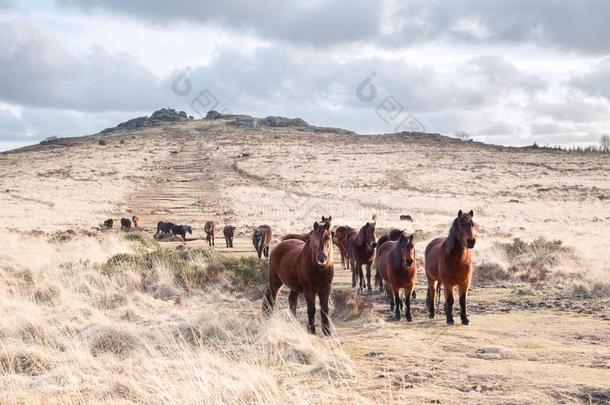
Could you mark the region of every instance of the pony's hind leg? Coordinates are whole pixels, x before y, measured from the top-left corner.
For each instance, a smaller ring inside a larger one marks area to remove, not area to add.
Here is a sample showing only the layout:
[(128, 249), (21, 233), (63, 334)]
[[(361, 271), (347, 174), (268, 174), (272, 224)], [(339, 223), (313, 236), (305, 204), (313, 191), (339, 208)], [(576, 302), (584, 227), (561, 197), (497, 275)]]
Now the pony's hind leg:
[(464, 325), (469, 325), (469, 320), (467, 316), (466, 307), (466, 300), (468, 289), (467, 285), (460, 285), (458, 288), (459, 295), (460, 313), (461, 323)]
[(297, 291), (291, 290), (288, 297), (290, 309), (292, 314), (296, 317), (296, 311), (298, 302), (298, 298), (299, 294)]
[(269, 284), (263, 298), (262, 311), (265, 316), (270, 316), (273, 310), (279, 289), (281, 288), (282, 283), (278, 276), (270, 272), (269, 279)]
[(368, 292), (372, 292), (371, 279), (371, 263), (366, 263), (366, 280), (367, 288)]
[(313, 334), (317, 333), (315, 331), (315, 293), (311, 291), (307, 290), (304, 293), (307, 305), (308, 325), (308, 329), (309, 333)]
[(321, 317), (322, 329), (325, 336), (329, 336), (331, 334), (331, 330), (329, 316), (329, 308), (328, 304), (330, 293), (330, 286), (329, 288), (318, 293), (320, 303), (321, 311)]
[(434, 279), (428, 278), (428, 288), (426, 298), (426, 306), (428, 310), (429, 317), (430, 319), (434, 319), (435, 315), (435, 310), (434, 306), (436, 287), (436, 283)]
[(356, 268), (353, 261), (350, 261), (352, 274), (352, 288), (356, 288), (357, 282), (357, 277), (358, 277)]

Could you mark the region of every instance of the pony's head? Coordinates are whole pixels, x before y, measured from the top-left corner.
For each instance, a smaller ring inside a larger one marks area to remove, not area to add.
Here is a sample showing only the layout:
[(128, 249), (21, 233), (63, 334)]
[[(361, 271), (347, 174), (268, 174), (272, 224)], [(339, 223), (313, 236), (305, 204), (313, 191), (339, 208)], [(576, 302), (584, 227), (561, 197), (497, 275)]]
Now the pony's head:
[(330, 222), (325, 222), (321, 224), (315, 222), (313, 226), (313, 231), (310, 238), (310, 243), (312, 243), (316, 263), (321, 266), (326, 266), (332, 257), (332, 235)]
[(192, 226), (187, 226), (186, 229), (186, 231), (190, 234), (192, 234)]
[(460, 209), (453, 223), (452, 230), (454, 234), (455, 239), (461, 247), (465, 247), (470, 249), (474, 248), (476, 241), (476, 234), (473, 219), (474, 214), (472, 210), (467, 213), (463, 213)]
[(415, 250), (413, 241), (414, 237), (414, 234), (408, 235), (402, 232), (399, 242), (401, 257), (402, 261), (406, 264), (407, 268), (411, 266), (415, 260)]
[(372, 249), (376, 248), (377, 244), (376, 229), (376, 216), (373, 217), (374, 222), (367, 222), (360, 230), (361, 236), (365, 246)]

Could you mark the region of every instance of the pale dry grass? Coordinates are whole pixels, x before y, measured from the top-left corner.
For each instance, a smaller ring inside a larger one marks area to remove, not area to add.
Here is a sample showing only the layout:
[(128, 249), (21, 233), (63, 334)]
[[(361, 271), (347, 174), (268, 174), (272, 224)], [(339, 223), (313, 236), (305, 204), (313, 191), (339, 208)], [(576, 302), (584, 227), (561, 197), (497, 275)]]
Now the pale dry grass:
[[(196, 290), (187, 295), (174, 283), (169, 262), (157, 261), (153, 266), (159, 277), (147, 286), (138, 266), (127, 266), (110, 277), (103, 275), (95, 259), (106, 258), (119, 251), (137, 252), (137, 246), (118, 244), (119, 249), (109, 249), (106, 243), (88, 241), (80, 252), (81, 260), (91, 255), (92, 261), (62, 262), (60, 254), (41, 267), (4, 265), (0, 271), (0, 311), (4, 315), (0, 335), (0, 403), (81, 403), (102, 402), (175, 403), (284, 403), (288, 400), (299, 403), (338, 401), (367, 402), (350, 388), (355, 378), (352, 362), (334, 339), (321, 339), (307, 334), (300, 323), (280, 309), (270, 321), (259, 317), (259, 304), (247, 300), (227, 297), (223, 292)], [(183, 299), (178, 303), (157, 295), (162, 288), (170, 288)], [(195, 256), (189, 259), (200, 265), (206, 264), (203, 258)]]

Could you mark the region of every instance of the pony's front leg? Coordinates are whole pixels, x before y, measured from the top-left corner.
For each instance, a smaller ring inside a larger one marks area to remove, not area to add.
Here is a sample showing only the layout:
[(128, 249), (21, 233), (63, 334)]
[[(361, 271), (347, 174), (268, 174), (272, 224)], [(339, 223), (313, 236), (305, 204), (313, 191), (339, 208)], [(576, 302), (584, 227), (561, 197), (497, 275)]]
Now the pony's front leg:
[(400, 300), (399, 291), (397, 288), (395, 292), (394, 290), (394, 297), (395, 315), (394, 320), (399, 321), (401, 317), (400, 312)]
[(453, 306), (454, 302), (453, 291), (453, 286), (448, 285), (444, 285), (445, 293), (445, 312), (446, 316), (447, 324), (454, 324), (453, 313)]
[(322, 329), (325, 336), (329, 336), (331, 334), (331, 330), (329, 316), (329, 308), (328, 304), (330, 293), (330, 286), (329, 288), (318, 293), (320, 303), (321, 311), (321, 317)]
[(359, 280), (359, 287), (360, 291), (363, 291), (364, 289), (364, 273), (362, 268), (363, 264), (361, 262), (357, 261), (356, 263), (356, 267), (358, 272)]
[(460, 285), (458, 289), (459, 295), (460, 313), (461, 323), (464, 325), (469, 325), (469, 320), (467, 316), (466, 307), (466, 300), (468, 289), (467, 285)]
[(412, 322), (411, 307), (411, 294), (410, 290), (413, 288), (411, 286), (411, 289), (406, 289), (405, 292), (405, 315), (407, 322)]
[(428, 288), (426, 298), (426, 306), (428, 310), (429, 317), (430, 319), (434, 319), (435, 315), (435, 310), (434, 305), (436, 288), (436, 284), (434, 280), (428, 277)]
[(356, 268), (354, 262), (349, 259), (348, 260), (350, 261), (350, 265), (352, 273), (352, 287), (353, 289), (356, 288), (357, 281), (357, 277), (358, 277)]
[(308, 325), (308, 330), (311, 334), (315, 334), (315, 311), (316, 313), (315, 306), (315, 292), (307, 290), (304, 293), (307, 305)]
[(369, 262), (370, 263), (366, 263), (366, 276), (367, 288), (368, 292), (372, 292), (371, 279), (371, 263)]

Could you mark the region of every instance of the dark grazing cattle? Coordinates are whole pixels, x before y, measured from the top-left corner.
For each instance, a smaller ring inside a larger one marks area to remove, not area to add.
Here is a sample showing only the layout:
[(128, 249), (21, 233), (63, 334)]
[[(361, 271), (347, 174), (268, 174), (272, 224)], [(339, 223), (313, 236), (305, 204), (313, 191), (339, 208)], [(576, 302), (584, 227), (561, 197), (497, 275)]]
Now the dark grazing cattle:
[(233, 240), (236, 227), (230, 225), (226, 225), (223, 230), (223, 234), (225, 239), (227, 249), (228, 248), (233, 248)]
[(182, 236), (184, 242), (185, 240), (186, 242), (186, 233), (192, 234), (192, 227), (187, 225), (173, 225), (171, 228), (171, 232), (173, 235), (177, 235)]
[(126, 218), (121, 218), (120, 222), (121, 224), (121, 229), (127, 231), (131, 229), (132, 223), (130, 219)]
[(113, 223), (114, 223), (113, 219), (106, 219), (103, 224), (105, 229), (112, 229), (113, 227)]
[(158, 221), (156, 235), (161, 234), (170, 234), (172, 227), (176, 225), (175, 224), (171, 222)]

